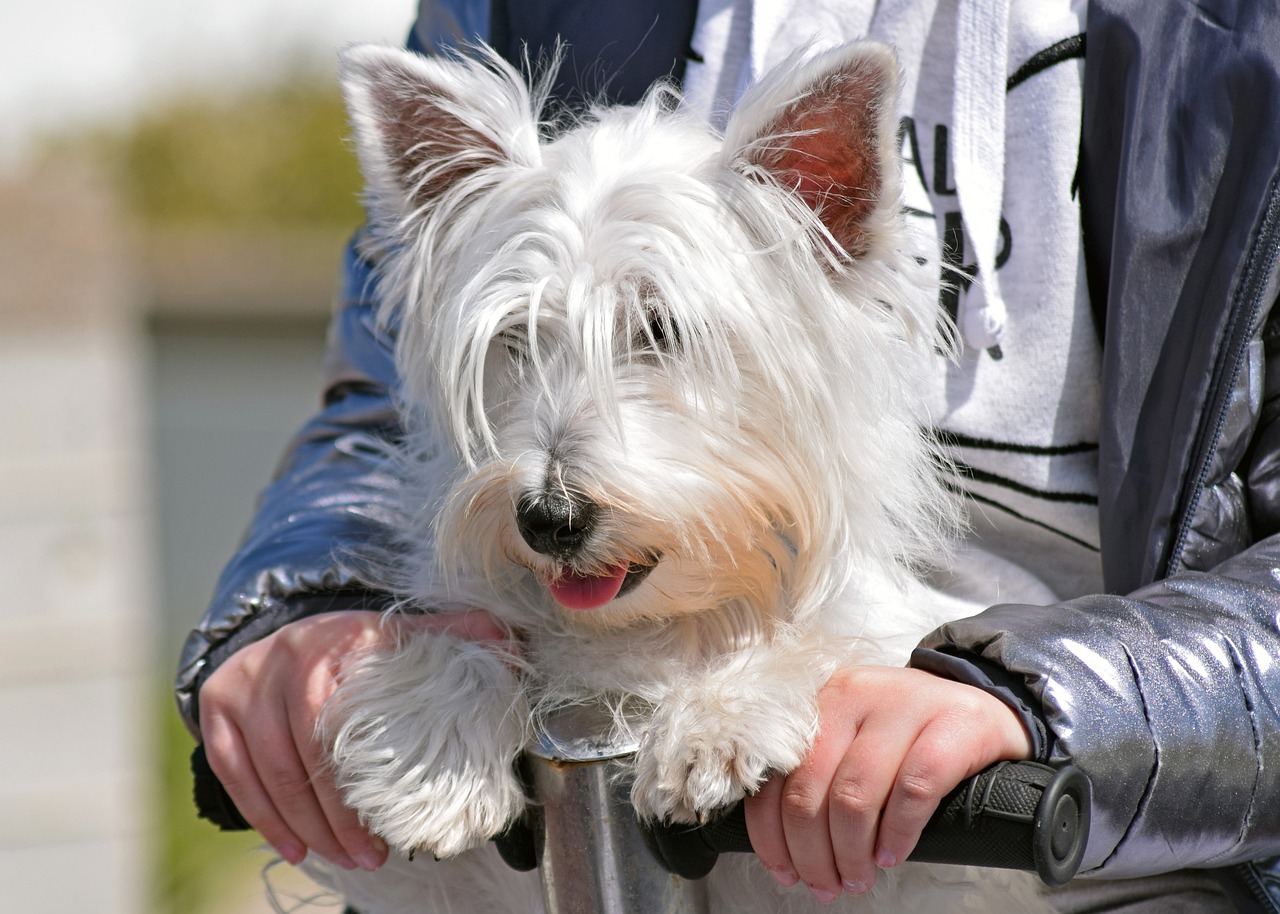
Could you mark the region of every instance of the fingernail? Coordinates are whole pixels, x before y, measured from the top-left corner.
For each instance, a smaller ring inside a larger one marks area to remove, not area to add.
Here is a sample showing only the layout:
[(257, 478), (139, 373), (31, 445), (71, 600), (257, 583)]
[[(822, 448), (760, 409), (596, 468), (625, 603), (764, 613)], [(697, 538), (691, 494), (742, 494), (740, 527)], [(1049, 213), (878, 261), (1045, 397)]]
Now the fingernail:
[(809, 887), (810, 893), (816, 901), (822, 904), (829, 904), (835, 901), (839, 894), (830, 891)]
[(884, 849), (879, 849), (874, 856), (878, 867), (885, 869), (891, 868), (897, 865), (898, 861), (897, 857)]
[(365, 871), (372, 872), (378, 869), (382, 866), (384, 859), (383, 855), (371, 850), (359, 853), (356, 858), (359, 865)]
[(853, 895), (860, 895), (864, 894), (868, 891), (868, 887), (865, 883), (853, 881), (844, 881), (842, 884), (846, 892)]
[(794, 873), (787, 869), (783, 868), (769, 871), (773, 879), (781, 886), (785, 888), (789, 888), (795, 885), (799, 880), (798, 876)]
[(305, 851), (297, 846), (292, 844), (283, 844), (276, 848), (280, 856), (290, 864), (295, 866), (301, 862), (305, 857)]

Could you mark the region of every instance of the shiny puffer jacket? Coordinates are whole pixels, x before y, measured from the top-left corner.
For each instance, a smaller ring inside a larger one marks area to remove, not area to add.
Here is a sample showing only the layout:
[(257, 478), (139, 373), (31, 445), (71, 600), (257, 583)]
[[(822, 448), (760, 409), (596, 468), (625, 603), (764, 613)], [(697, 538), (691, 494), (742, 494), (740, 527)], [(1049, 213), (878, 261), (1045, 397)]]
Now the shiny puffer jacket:
[[(923, 647), (1028, 697), (1047, 730), (1046, 751), (1053, 762), (1071, 761), (1087, 772), (1094, 784), (1093, 823), (1083, 868), (1092, 875), (1123, 877), (1188, 867), (1221, 869), (1243, 909), (1280, 912), (1280, 860), (1280, 813), (1280, 313), (1272, 315), (1280, 285), (1280, 18), (1270, 5), (1238, 0), (1154, 4), (1139, 0), (1097, 0), (1088, 20), (1080, 189), (1090, 286), (1104, 344), (1102, 421), (1100, 433), (1100, 522), (1107, 593), (1044, 608), (1004, 605), (933, 632)], [(399, 433), (390, 395), (397, 382), (389, 343), (373, 323), (376, 289), (368, 263), (348, 255), (344, 304), (333, 323), (324, 408), (296, 437), (238, 554), (225, 569), (211, 608), (184, 648), (177, 684), (180, 709), (198, 734), (198, 687), (236, 649), (308, 614), (342, 608), (380, 608), (387, 598), (362, 588), (341, 550), (384, 535), (400, 522), (393, 483), (373, 443)], [(682, 55), (688, 32), (646, 64), (658, 76)]]

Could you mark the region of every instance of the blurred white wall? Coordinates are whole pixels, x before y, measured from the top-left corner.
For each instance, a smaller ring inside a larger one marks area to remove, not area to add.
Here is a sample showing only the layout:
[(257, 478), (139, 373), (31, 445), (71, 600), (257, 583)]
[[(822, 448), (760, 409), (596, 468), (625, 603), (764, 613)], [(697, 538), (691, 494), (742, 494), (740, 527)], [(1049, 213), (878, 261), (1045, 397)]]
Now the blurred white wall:
[(132, 914), (146, 910), (148, 783), (152, 751), (143, 698), (155, 616), (143, 387), (145, 370), (137, 327), (136, 290), (127, 268), (120, 225), (109, 198), (65, 174), (57, 184), (0, 187), (0, 366), (0, 578), (7, 592), (0, 604), (0, 880), (6, 907), (26, 912)]
[[(197, 238), (142, 257), (109, 193), (91, 178), (30, 168), (42, 132), (117, 126), (166, 95), (270, 79), (300, 58), (332, 60), (339, 46), (358, 39), (400, 43), (413, 20), (414, 0), (49, 0), (41, 3), (0, 2), (0, 578), (8, 591), (0, 607), (0, 894), (7, 910), (60, 914), (142, 914), (150, 909), (155, 855), (156, 708), (173, 670), (175, 642), (199, 614), (288, 433), (316, 404), (321, 331), (334, 286), (342, 238), (242, 239), (221, 253), (218, 239)], [(250, 885), (226, 886), (224, 910), (244, 914), (264, 907), (257, 879)]]
[[(0, 579), (7, 587), (0, 609), (0, 894), (9, 910), (59, 914), (142, 914), (152, 908), (160, 836), (156, 805), (160, 758), (156, 712), (168, 704), (178, 644), (206, 607), (218, 570), (229, 556), (288, 437), (319, 404), (319, 360), (343, 242), (341, 230), (253, 236), (166, 235), (164, 245), (139, 246), (108, 191), (88, 177), (60, 172), (20, 183), (0, 183)], [(228, 871), (217, 910), (262, 914), (268, 909), (257, 870), (267, 858), (257, 855)], [(307, 895), (309, 885), (277, 872), (280, 890)], [(194, 823), (206, 841), (223, 840), (208, 823)]]

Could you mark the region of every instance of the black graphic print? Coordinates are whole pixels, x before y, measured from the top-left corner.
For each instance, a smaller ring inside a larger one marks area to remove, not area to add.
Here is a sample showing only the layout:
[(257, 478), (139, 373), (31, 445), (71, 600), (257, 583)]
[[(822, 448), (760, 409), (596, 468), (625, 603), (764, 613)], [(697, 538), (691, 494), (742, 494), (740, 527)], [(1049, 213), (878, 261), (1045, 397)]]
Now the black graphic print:
[[(1061, 440), (1050, 427), (1031, 433), (1055, 436), (1047, 444), (1015, 438), (1028, 430), (1007, 423), (991, 437), (977, 437), (946, 429), (934, 432), (958, 472), (958, 486), (973, 503), (1049, 533), (1092, 554), (1097, 554), (1096, 537), (1085, 533), (1094, 526), (1084, 519), (1097, 514), (1096, 469), (1098, 446), (1094, 441), (1070, 440), (1068, 431)], [(946, 123), (919, 123), (915, 117), (904, 117), (900, 123), (900, 145), (909, 180), (919, 181), (913, 202), (928, 200), (935, 212), (908, 207), (907, 216), (928, 221), (939, 239), (940, 305), (953, 324), (958, 321), (962, 300), (977, 278), (976, 258), (968, 243), (954, 179), (951, 128)], [(1005, 84), (1009, 93), (1054, 66), (1084, 57), (1084, 35), (1074, 35), (1043, 49), (1018, 66)], [(999, 247), (994, 261), (997, 271), (1007, 265), (1017, 245), (1016, 227), (1001, 214)], [(994, 372), (1007, 356), (998, 346), (969, 356), (986, 362)], [(1017, 371), (1008, 379), (1010, 384), (1028, 383)], [(1023, 229), (1036, 234), (1041, 227), (1027, 222)], [(1023, 256), (1039, 249), (1035, 238)], [(1018, 303), (1010, 302), (1011, 314)]]

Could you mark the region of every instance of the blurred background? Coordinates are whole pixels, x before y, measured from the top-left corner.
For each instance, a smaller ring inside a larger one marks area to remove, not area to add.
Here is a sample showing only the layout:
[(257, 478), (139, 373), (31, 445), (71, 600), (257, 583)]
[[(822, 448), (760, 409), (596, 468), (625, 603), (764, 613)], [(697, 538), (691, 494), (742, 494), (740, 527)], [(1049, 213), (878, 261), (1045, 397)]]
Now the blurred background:
[[(48, 0), (0, 3), (0, 568), (10, 595), (0, 607), (0, 885), (6, 909), (43, 914), (253, 914), (266, 910), (261, 873), (270, 860), (251, 835), (225, 836), (193, 815), (186, 764), (192, 743), (173, 710), (170, 684), (181, 639), (205, 608), (218, 570), (232, 551), (288, 435), (317, 404), (320, 354), (343, 242), (360, 220), (358, 182), (334, 74), (335, 50), (353, 40), (401, 43), (412, 22), (414, 0)], [(312, 891), (278, 867), (270, 872), (285, 910), (299, 909)]]

